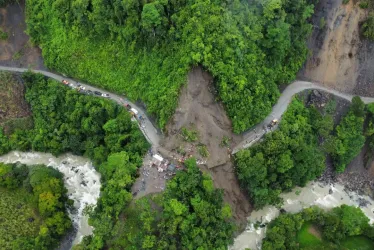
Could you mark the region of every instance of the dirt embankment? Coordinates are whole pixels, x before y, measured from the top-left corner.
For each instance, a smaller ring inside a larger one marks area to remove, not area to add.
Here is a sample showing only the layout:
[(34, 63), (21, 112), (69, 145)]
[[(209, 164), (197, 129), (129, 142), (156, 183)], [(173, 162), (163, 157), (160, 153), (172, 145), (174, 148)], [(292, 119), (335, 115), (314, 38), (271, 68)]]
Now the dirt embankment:
[[(311, 50), (311, 54), (304, 67), (299, 73), (298, 77), (304, 79), (321, 83), (327, 86), (347, 93), (365, 96), (374, 96), (374, 42), (368, 40), (363, 38), (360, 33), (360, 27), (362, 23), (366, 18), (368, 13), (358, 6), (359, 2), (351, 0), (348, 4), (344, 5), (341, 0), (320, 0), (313, 17), (314, 30), (312, 35), (308, 42), (308, 46)], [(354, 158), (352, 162), (348, 165), (344, 173), (340, 174), (335, 173), (331, 160), (327, 159), (327, 168), (320, 180), (327, 182), (338, 182), (344, 185), (347, 190), (356, 191), (374, 197), (374, 168), (373, 153), (366, 144), (360, 154)], [(341, 117), (342, 113), (337, 110), (336, 115)]]
[[(176, 154), (186, 153), (186, 156), (192, 155), (205, 164), (200, 165), (202, 170), (209, 173), (212, 177), (216, 187), (224, 190), (224, 200), (231, 205), (235, 219), (242, 222), (246, 222), (246, 217), (251, 210), (251, 206), (248, 201), (245, 195), (240, 188), (234, 170), (232, 160), (230, 157), (230, 147), (241, 140), (241, 136), (233, 135), (231, 123), (220, 103), (216, 102), (213, 92), (214, 91), (213, 80), (211, 76), (199, 67), (192, 69), (188, 76), (188, 84), (182, 89), (179, 100), (179, 105), (173, 117), (167, 126), (167, 137), (161, 144), (168, 150)], [(198, 132), (197, 140), (193, 142), (188, 142), (184, 140), (182, 133), (183, 128)], [(209, 157), (203, 157), (199, 151), (199, 145), (205, 145), (209, 153)]]
[(35, 69), (45, 69), (40, 49), (31, 45), (29, 41), (29, 36), (25, 33), (26, 27), (24, 9), (25, 11), (25, 5), (23, 0), (18, 3), (9, 5), (5, 8), (0, 8), (0, 29), (8, 34), (8, 38), (4, 40), (0, 40), (0, 64), (4, 66), (23, 67), (29, 67)]
[(25, 123), (30, 123), (30, 120), (19, 120), (22, 118), (30, 117), (31, 113), (31, 110), (24, 97), (25, 92), (25, 88), (19, 75), (5, 72), (0, 72), (0, 126), (4, 128), (4, 132), (7, 134), (12, 128), (16, 126), (17, 120), (24, 126), (29, 125)]
[(350, 1), (347, 5), (342, 4), (342, 0), (321, 0), (316, 8), (315, 14), (313, 18), (314, 30), (312, 35), (308, 42), (308, 46), (311, 51), (311, 55), (308, 59), (303, 69), (299, 74), (299, 78), (302, 78), (319, 82), (327, 86), (344, 92), (368, 96), (374, 96), (374, 43), (360, 37), (360, 26), (362, 22), (367, 17), (367, 12), (359, 7), (357, 1)]

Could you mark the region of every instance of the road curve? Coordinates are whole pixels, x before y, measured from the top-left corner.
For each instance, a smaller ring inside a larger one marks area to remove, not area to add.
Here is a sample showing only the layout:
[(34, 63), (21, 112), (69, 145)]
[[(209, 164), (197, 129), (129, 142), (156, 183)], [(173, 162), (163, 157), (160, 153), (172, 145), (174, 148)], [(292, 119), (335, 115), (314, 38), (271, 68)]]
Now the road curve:
[(64, 79), (71, 83), (75, 83), (78, 82), (88, 90), (95, 91), (99, 91), (105, 94), (109, 94), (111, 99), (118, 103), (120, 105), (127, 103), (139, 111), (139, 115), (145, 118), (144, 122), (141, 124), (145, 127), (138, 125), (147, 140), (154, 146), (158, 147), (162, 136), (159, 130), (156, 129), (153, 125), (143, 109), (133, 103), (126, 98), (109, 92), (104, 90), (70, 78), (46, 71), (40, 70), (34, 70), (25, 68), (21, 68), (11, 67), (0, 66), (0, 70), (4, 71), (19, 72), (25, 72), (30, 70), (33, 72), (42, 74), (48, 77), (56, 80), (60, 82)]
[[(319, 84), (305, 81), (295, 81), (289, 85), (282, 93), (276, 104), (273, 108), (272, 111), (263, 121), (242, 134), (244, 139), (233, 148), (232, 154), (236, 153), (240, 150), (249, 147), (262, 138), (267, 133), (272, 130), (265, 131), (264, 128), (270, 124), (273, 119), (281, 120), (281, 117), (287, 108), (294, 95), (302, 91), (310, 89), (315, 89), (322, 90), (347, 100), (351, 101), (354, 95), (349, 95), (323, 86)], [(160, 142), (162, 135), (150, 121), (144, 110), (130, 101), (126, 98), (106, 91), (102, 89), (88, 85), (89, 84), (78, 82), (88, 90), (95, 91), (99, 91), (103, 93), (110, 94), (111, 99), (122, 105), (126, 102), (139, 111), (139, 115), (142, 115), (145, 119), (144, 124), (143, 122), (144, 127), (139, 126), (148, 141), (156, 148), (160, 146)], [(42, 74), (46, 76), (54, 79), (60, 82), (64, 79), (73, 83), (77, 82), (76, 80), (43, 70), (31, 70), (31, 71)], [(0, 70), (16, 72), (25, 72), (31, 69), (0, 66)], [(364, 103), (374, 103), (374, 98), (360, 96)]]
[[(285, 89), (282, 93), (276, 104), (273, 108), (271, 113), (260, 123), (255, 126), (246, 132), (243, 133), (243, 140), (237, 145), (233, 149), (232, 154), (236, 154), (239, 150), (250, 147), (252, 145), (260, 139), (267, 133), (272, 130), (265, 131), (263, 128), (270, 124), (273, 119), (277, 119), (280, 120), (282, 115), (286, 110), (293, 96), (298, 93), (305, 90), (312, 89), (322, 90), (347, 100), (351, 101), (354, 95), (345, 94), (335, 90), (325, 87), (317, 83), (308, 82), (304, 81), (295, 81), (291, 84)], [(374, 98), (368, 97), (361, 97), (362, 101), (367, 104), (368, 103), (374, 103)]]

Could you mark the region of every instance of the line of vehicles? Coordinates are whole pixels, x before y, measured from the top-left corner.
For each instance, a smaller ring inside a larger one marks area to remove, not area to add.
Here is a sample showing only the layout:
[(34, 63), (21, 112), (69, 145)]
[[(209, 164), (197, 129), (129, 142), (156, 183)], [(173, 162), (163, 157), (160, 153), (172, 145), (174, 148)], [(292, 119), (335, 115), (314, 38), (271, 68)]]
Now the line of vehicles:
[(99, 91), (85, 90), (87, 89), (78, 82), (76, 84), (72, 83), (69, 83), (66, 79), (62, 80), (62, 83), (67, 86), (73, 88), (71, 89), (75, 89), (80, 92), (89, 95), (95, 95), (107, 98), (110, 98), (110, 95), (106, 93), (102, 93)]
[[(106, 93), (101, 93), (100, 91), (94, 90), (96, 91), (88, 90), (78, 82), (76, 84), (72, 83), (69, 83), (67, 80), (63, 79), (62, 82), (65, 85), (72, 88), (73, 89), (75, 89), (79, 92), (89, 95), (95, 95), (107, 98), (110, 98), (110, 95)], [(139, 115), (139, 111), (132, 107), (131, 106), (131, 105), (127, 103), (123, 105), (124, 106), (132, 116), (132, 117), (136, 119), (137, 118), (142, 128), (146, 128), (145, 127), (143, 123), (144, 121), (144, 117), (141, 115)]]

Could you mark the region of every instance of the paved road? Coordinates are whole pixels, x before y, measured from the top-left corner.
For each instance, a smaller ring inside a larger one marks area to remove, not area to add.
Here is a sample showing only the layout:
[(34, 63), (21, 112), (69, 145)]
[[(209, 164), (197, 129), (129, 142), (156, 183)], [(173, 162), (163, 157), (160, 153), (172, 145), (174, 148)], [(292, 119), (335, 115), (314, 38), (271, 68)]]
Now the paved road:
[[(353, 99), (353, 95), (346, 94), (323, 86), (319, 84), (305, 81), (296, 81), (286, 87), (282, 93), (277, 103), (273, 108), (271, 113), (261, 122), (243, 134), (243, 141), (234, 147), (233, 154), (244, 148), (248, 148), (263, 137), (267, 133), (271, 131), (265, 128), (270, 124), (273, 119), (281, 120), (281, 117), (287, 108), (294, 95), (302, 91), (309, 89), (316, 89), (325, 91), (350, 101)], [(121, 105), (128, 103), (133, 107), (139, 111), (139, 115), (142, 115), (145, 119), (143, 124), (145, 127), (139, 126), (141, 130), (149, 142), (156, 148), (160, 146), (159, 144), (162, 137), (160, 131), (155, 128), (147, 116), (145, 111), (124, 97), (111, 93), (96, 87), (91, 86), (81, 82), (78, 82), (88, 90), (97, 91), (104, 93), (110, 94), (110, 98)], [(38, 70), (31, 70), (34, 72), (40, 73), (46, 76), (54, 79), (60, 82), (64, 79), (72, 83), (76, 83), (78, 81), (46, 71)], [(30, 70), (25, 68), (17, 68), (0, 66), (0, 70), (18, 72), (24, 72)], [(361, 97), (364, 103), (374, 103), (374, 98), (366, 97)], [(272, 130), (276, 129), (274, 126)]]
[[(119, 104), (122, 105), (126, 103), (130, 104), (134, 108), (138, 110), (140, 115), (145, 118), (141, 125), (139, 127), (147, 139), (153, 146), (158, 147), (161, 139), (162, 135), (159, 130), (156, 129), (150, 121), (144, 110), (130, 101), (126, 98), (109, 92), (104, 90), (87, 84), (79, 81), (82, 86), (83, 86), (88, 90), (95, 91), (99, 91), (105, 94), (109, 94), (111, 99), (115, 101)], [(61, 76), (47, 71), (37, 70), (32, 70), (33, 72), (40, 73), (46, 76), (54, 79), (60, 82), (64, 79), (71, 83), (79, 82), (73, 79)], [(6, 71), (19, 72), (25, 72), (30, 69), (24, 68), (20, 68), (8, 67), (0, 66), (0, 70)]]
[[(244, 148), (248, 148), (260, 139), (265, 134), (271, 131), (271, 130), (264, 130), (264, 126), (265, 127), (270, 124), (273, 119), (277, 119), (280, 120), (282, 115), (286, 110), (293, 96), (298, 93), (304, 90), (311, 89), (315, 89), (322, 90), (340, 97), (345, 99), (351, 101), (354, 95), (345, 94), (329, 88), (327, 88), (319, 84), (310, 82), (302, 81), (296, 81), (286, 87), (282, 93), (278, 101), (274, 107), (273, 107), (272, 111), (262, 122), (243, 134), (243, 141), (236, 145), (232, 153), (235, 154), (240, 150)], [(367, 104), (368, 103), (374, 103), (374, 98), (366, 97), (361, 97), (362, 101)], [(273, 130), (277, 128), (274, 126)]]

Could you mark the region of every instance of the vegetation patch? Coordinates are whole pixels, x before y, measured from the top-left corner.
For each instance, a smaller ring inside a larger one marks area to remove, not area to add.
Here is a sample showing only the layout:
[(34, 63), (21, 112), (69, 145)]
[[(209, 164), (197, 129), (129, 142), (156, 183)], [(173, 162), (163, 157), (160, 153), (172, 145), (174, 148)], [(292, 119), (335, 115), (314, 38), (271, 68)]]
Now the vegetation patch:
[(119, 221), (114, 228), (113, 233), (113, 238), (109, 244), (110, 248), (117, 249), (220, 249), (227, 249), (227, 245), (231, 244), (233, 240), (234, 225), (231, 219), (231, 208), (223, 202), (223, 194), (221, 190), (215, 189), (211, 178), (207, 175), (202, 173), (196, 165), (195, 159), (191, 158), (185, 162), (187, 170), (178, 172), (174, 178), (168, 182), (165, 192), (153, 197), (145, 197), (140, 200), (135, 201), (132, 205), (125, 210), (122, 217), (124, 221)]
[(312, 246), (316, 246), (320, 245), (322, 241), (321, 238), (319, 231), (318, 232), (316, 228), (311, 222), (307, 222), (306, 224), (305, 222), (299, 231), (297, 236), (297, 240), (302, 248)]
[(323, 173), (325, 165), (326, 154), (331, 154), (336, 172), (343, 172), (348, 164), (358, 155), (365, 143), (365, 134), (372, 140), (374, 132), (373, 126), (374, 122), (370, 122), (368, 130), (364, 134), (364, 121), (368, 110), (370, 120), (374, 117), (371, 113), (374, 109), (372, 105), (366, 106), (357, 95), (352, 101), (349, 111), (335, 128), (331, 112), (337, 104), (331, 100), (321, 112), (312, 105), (307, 108), (299, 99), (294, 99), (283, 116), (278, 130), (266, 135), (264, 141), (248, 149), (238, 152), (235, 158), (237, 175), (242, 185), (248, 192), (256, 208), (261, 208), (267, 204), (278, 205), (282, 203), (279, 194), (284, 191), (291, 191), (294, 186), (303, 186), (309, 181), (315, 179)]
[(361, 31), (364, 37), (371, 40), (374, 40), (374, 1), (370, 0), (361, 0), (359, 4), (360, 7), (364, 9), (368, 9), (369, 13), (366, 19), (363, 23), (361, 27)]
[(198, 151), (201, 156), (205, 158), (209, 157), (209, 152), (207, 146), (203, 144), (199, 144), (198, 147)]
[(24, 93), (24, 85), (20, 83), (20, 79), (17, 75), (7, 72), (0, 71), (0, 124), (4, 129), (6, 134), (9, 134), (17, 128), (29, 128), (32, 126), (30, 116), (31, 112), (28, 104), (26, 103)]
[(147, 110), (157, 116), (159, 125), (163, 128), (173, 114), (177, 104), (180, 87), (186, 82), (186, 75), (192, 66), (201, 65), (214, 76), (220, 99), (233, 123), (234, 132), (239, 133), (256, 124), (269, 114), (279, 95), (278, 84), (292, 81), (308, 55), (306, 40), (312, 30), (312, 25), (307, 22), (313, 12), (315, 0), (261, 1), (212, 1), (208, 0), (188, 1), (120, 1), (110, 4), (104, 1), (79, 1), (30, 0), (26, 2), (28, 32), (33, 42), (43, 48), (43, 58), (48, 67), (119, 93), (127, 93), (132, 100), (141, 99), (147, 106)]
[(3, 31), (0, 29), (0, 40), (7, 40), (8, 38), (8, 33)]
[(198, 136), (199, 136), (197, 131), (193, 129), (188, 129), (184, 127), (181, 130), (181, 134), (184, 140), (184, 141), (189, 142), (196, 142), (198, 140)]
[[(104, 247), (120, 214), (132, 199), (131, 187), (137, 175), (137, 168), (141, 165), (143, 156), (148, 149), (149, 145), (135, 123), (131, 122), (130, 114), (122, 107), (111, 101), (106, 99), (83, 95), (55, 81), (46, 79), (43, 75), (27, 72), (22, 76), (26, 86), (26, 100), (31, 106), (34, 125), (32, 129), (18, 129), (9, 135), (5, 135), (0, 128), (0, 155), (11, 150), (49, 152), (55, 155), (68, 152), (78, 155), (83, 155), (91, 159), (100, 173), (102, 186), (101, 195), (94, 210), (87, 209), (90, 216), (90, 223), (94, 228), (94, 236), (85, 239), (84, 243), (92, 249), (100, 249)], [(41, 212), (48, 212), (49, 206), (55, 206), (53, 201), (38, 208)], [(48, 240), (50, 231), (44, 228), (40, 231)], [(50, 194), (42, 194), (46, 199), (53, 198)], [(26, 247), (19, 247), (15, 249), (29, 249)], [(62, 231), (57, 227), (58, 232)]]
[(373, 240), (365, 236), (351, 236), (353, 237), (349, 237), (342, 242), (341, 245), (344, 249), (351, 250), (370, 250), (374, 249), (374, 244)]
[(300, 100), (294, 99), (283, 116), (278, 130), (266, 135), (264, 141), (248, 149), (238, 152), (235, 157), (237, 175), (241, 184), (248, 192), (254, 204), (255, 208), (261, 208), (268, 204), (277, 205), (283, 203), (279, 195), (282, 191), (291, 191), (294, 186), (304, 186), (308, 181), (313, 180), (323, 173), (325, 166), (325, 155), (318, 142), (318, 138), (330, 133), (333, 128), (333, 122), (330, 115), (323, 115), (313, 106), (307, 108)]
[(360, 98), (356, 96), (352, 99), (352, 104), (349, 111), (342, 119), (335, 129), (333, 136), (328, 137), (325, 146), (326, 152), (330, 153), (333, 158), (335, 168), (337, 172), (343, 172), (348, 164), (358, 155), (365, 143), (364, 126), (364, 121), (366, 116), (365, 105)]
[(70, 203), (67, 197), (67, 191), (63, 185), (62, 174), (56, 170), (42, 166), (33, 166), (29, 168), (21, 164), (6, 164), (0, 163), (0, 234), (0, 249), (50, 249), (55, 248), (58, 244), (60, 239), (72, 228), (72, 224), (67, 212), (67, 205)]
[(37, 207), (33, 200), (33, 196), (23, 188), (19, 188), (12, 190), (5, 188), (0, 188), (0, 249), (13, 249), (13, 242), (14, 242), (23, 238), (33, 239), (37, 237), (42, 220), (36, 211), (37, 211)]
[[(266, 250), (289, 249), (342, 249), (373, 249), (374, 239), (374, 227), (369, 224), (369, 220), (360, 209), (352, 206), (342, 205), (327, 212), (317, 207), (308, 208), (296, 214), (283, 214), (271, 222), (268, 227), (266, 236), (262, 244), (262, 249)], [(321, 238), (317, 237), (310, 232), (311, 226), (314, 226), (320, 230)]]

